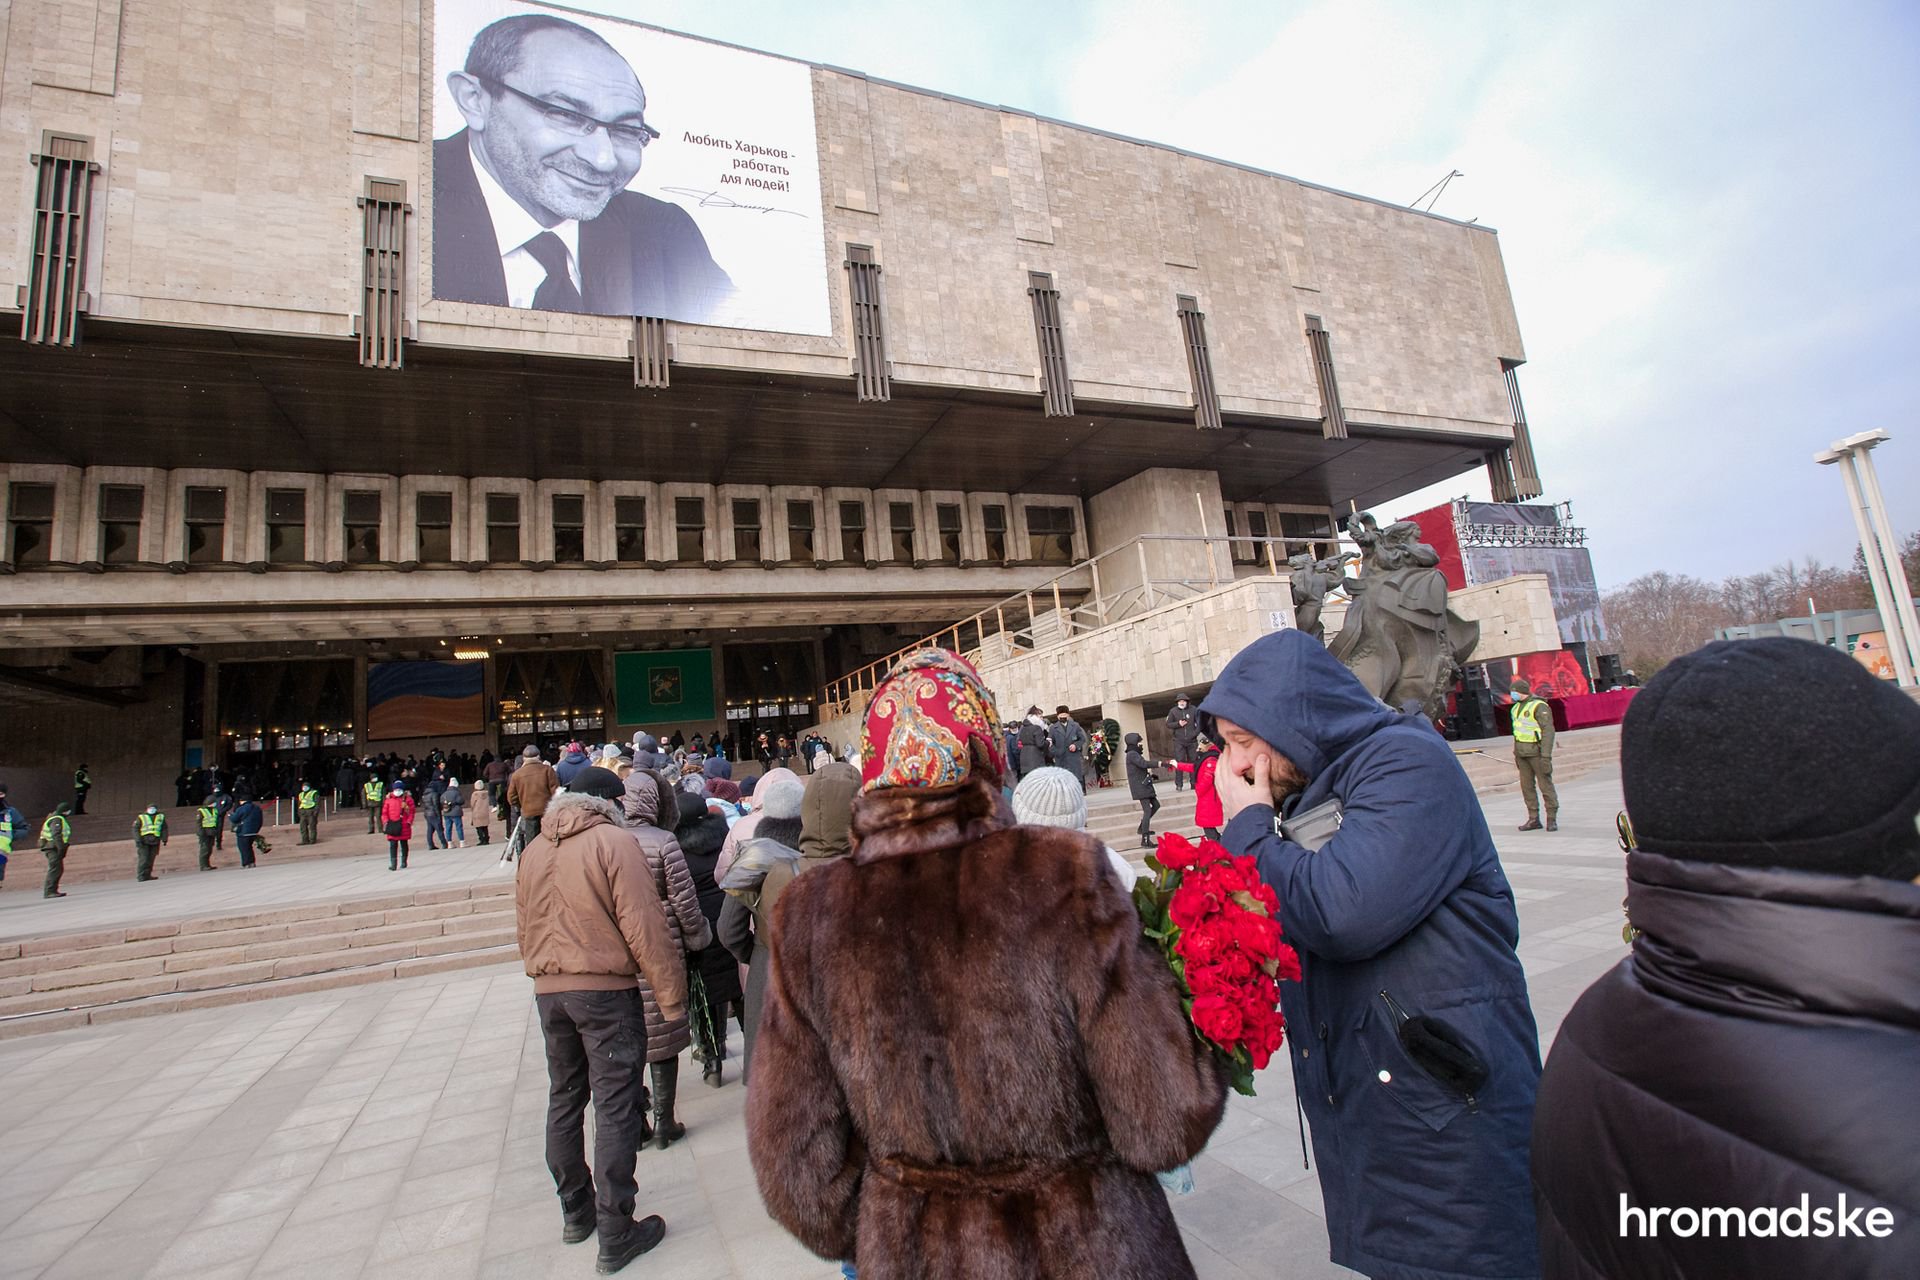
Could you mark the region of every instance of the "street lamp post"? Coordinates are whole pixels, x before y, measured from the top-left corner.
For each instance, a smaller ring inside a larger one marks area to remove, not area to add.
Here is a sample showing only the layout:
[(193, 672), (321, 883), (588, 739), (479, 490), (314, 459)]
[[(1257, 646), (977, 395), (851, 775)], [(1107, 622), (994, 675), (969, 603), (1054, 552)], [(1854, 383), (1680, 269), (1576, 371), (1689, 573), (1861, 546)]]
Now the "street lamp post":
[(1915, 606), (1871, 457), (1871, 449), (1891, 438), (1885, 431), (1877, 430), (1849, 436), (1814, 456), (1817, 464), (1838, 466), (1848, 494), (1878, 612), (1881, 617), (1898, 684), (1913, 688), (1920, 665), (1920, 619), (1916, 619)]

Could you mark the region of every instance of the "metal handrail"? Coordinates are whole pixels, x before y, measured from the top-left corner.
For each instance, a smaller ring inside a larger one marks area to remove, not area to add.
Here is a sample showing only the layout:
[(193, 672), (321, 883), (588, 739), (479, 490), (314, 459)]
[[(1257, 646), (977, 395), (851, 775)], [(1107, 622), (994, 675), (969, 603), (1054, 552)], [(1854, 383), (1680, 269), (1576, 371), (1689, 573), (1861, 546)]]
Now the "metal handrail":
[[(1031, 651), (1039, 647), (1034, 636), (1036, 596), (1051, 596), (1051, 613), (1064, 619), (1063, 634), (1048, 638), (1052, 644), (1094, 631), (1135, 615), (1134, 603), (1144, 603), (1141, 613), (1224, 585), (1212, 545), (1227, 543), (1230, 562), (1225, 584), (1241, 580), (1231, 571), (1250, 562), (1233, 560), (1233, 544), (1250, 544), (1256, 568), (1263, 558), (1268, 576), (1281, 577), (1291, 545), (1307, 549), (1328, 545), (1352, 545), (1338, 535), (1293, 537), (1195, 534), (1143, 534), (1068, 568), (936, 632), (923, 637), (822, 686), (817, 704), (824, 720), (830, 709), (839, 708), (839, 715), (851, 714), (860, 694), (869, 694), (899, 659), (924, 647), (942, 647), (961, 654), (985, 652), (990, 634), (1010, 648)], [(1150, 575), (1147, 554), (1148, 543), (1195, 543), (1205, 544), (1209, 574), (1206, 579), (1156, 579)], [(1138, 557), (1139, 579), (1110, 598), (1102, 593), (1099, 565), (1131, 550)], [(1008, 627), (1007, 615), (1010, 608), (1024, 612), (1025, 626)], [(1090, 585), (1062, 586), (1065, 580), (1083, 574), (1090, 575)], [(1080, 594), (1080, 601), (1069, 609), (1062, 598), (1063, 590)], [(1078, 623), (1076, 615), (1091, 611), (1095, 624)], [(974, 644), (963, 644), (970, 630)]]

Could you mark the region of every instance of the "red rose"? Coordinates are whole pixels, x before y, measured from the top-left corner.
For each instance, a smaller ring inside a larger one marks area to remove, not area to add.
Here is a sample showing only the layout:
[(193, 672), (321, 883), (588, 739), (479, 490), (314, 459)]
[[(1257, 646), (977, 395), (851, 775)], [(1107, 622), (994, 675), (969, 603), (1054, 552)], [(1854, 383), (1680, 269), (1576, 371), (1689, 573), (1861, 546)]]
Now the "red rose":
[(1247, 982), (1252, 978), (1254, 971), (1252, 962), (1243, 950), (1235, 948), (1225, 951), (1217, 963), (1224, 979), (1232, 983), (1239, 984)]
[(1227, 988), (1217, 969), (1209, 965), (1189, 965), (1184, 972), (1188, 987), (1197, 998), (1203, 995), (1214, 996), (1223, 996)]
[(1231, 941), (1224, 929), (1217, 927), (1216, 922), (1200, 922), (1192, 928), (1184, 928), (1176, 946), (1176, 952), (1190, 965), (1204, 965), (1214, 963), (1221, 955)]
[(1207, 894), (1197, 885), (1183, 883), (1172, 895), (1168, 905), (1168, 915), (1171, 921), (1183, 930), (1193, 929), (1217, 908), (1217, 902), (1211, 905)]
[(1238, 1039), (1241, 1033), (1243, 1021), (1241, 1011), (1222, 996), (1211, 994), (1195, 998), (1191, 1018), (1193, 1024), (1204, 1036), (1218, 1044), (1229, 1044)]
[(1232, 923), (1232, 935), (1235, 945), (1251, 954), (1254, 959), (1263, 961), (1274, 956), (1281, 946), (1281, 929), (1276, 919), (1243, 911), (1235, 911), (1229, 918)]
[(1278, 966), (1275, 978), (1298, 982), (1302, 980), (1301, 966), (1296, 951), (1290, 946), (1282, 945), (1277, 957)]
[(1191, 841), (1175, 833), (1169, 832), (1161, 835), (1155, 850), (1158, 860), (1169, 870), (1182, 870), (1196, 865), (1202, 861), (1201, 850)]

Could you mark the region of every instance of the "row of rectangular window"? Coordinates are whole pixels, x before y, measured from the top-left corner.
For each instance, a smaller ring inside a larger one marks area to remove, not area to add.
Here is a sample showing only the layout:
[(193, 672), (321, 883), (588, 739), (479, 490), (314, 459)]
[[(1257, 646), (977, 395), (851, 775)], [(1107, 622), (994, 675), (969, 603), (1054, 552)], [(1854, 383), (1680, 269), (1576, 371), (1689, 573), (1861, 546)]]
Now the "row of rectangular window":
[[(10, 489), (8, 555), (15, 565), (46, 563), (50, 557), (55, 492), (52, 484), (15, 482)], [(138, 485), (101, 485), (99, 493), (99, 561), (108, 564), (137, 562), (146, 491)], [(184, 496), (186, 561), (192, 565), (223, 560), (228, 495), (222, 487), (187, 487)], [(268, 489), (265, 504), (268, 563), (298, 563), (306, 561), (306, 490)], [(342, 520), (347, 563), (371, 563), (380, 561), (381, 493), (351, 490), (344, 495)], [(427, 564), (452, 562), (453, 494), (441, 490), (415, 496), (416, 559)], [(1027, 506), (1030, 560), (1052, 564), (1073, 563), (1074, 512), (1070, 506)], [(494, 492), (485, 499), (487, 561), (510, 564), (522, 559), (520, 496)], [(555, 494), (550, 501), (555, 563), (583, 563), (586, 559), (586, 500), (582, 494)], [(631, 496), (613, 499), (616, 561), (646, 561), (646, 498)], [(704, 497), (674, 499), (675, 561), (703, 562), (707, 512)], [(767, 558), (759, 499), (732, 499), (733, 559), (754, 562)], [(790, 499), (784, 506), (790, 559), (807, 562), (818, 558), (814, 502)], [(962, 507), (942, 502), (935, 507), (934, 561), (958, 565), (962, 559)], [(915, 503), (889, 502), (885, 531), (893, 560), (914, 561)], [(866, 504), (842, 500), (837, 511), (844, 560), (866, 560)], [(1001, 504), (981, 508), (988, 562), (1008, 560), (1007, 512)]]

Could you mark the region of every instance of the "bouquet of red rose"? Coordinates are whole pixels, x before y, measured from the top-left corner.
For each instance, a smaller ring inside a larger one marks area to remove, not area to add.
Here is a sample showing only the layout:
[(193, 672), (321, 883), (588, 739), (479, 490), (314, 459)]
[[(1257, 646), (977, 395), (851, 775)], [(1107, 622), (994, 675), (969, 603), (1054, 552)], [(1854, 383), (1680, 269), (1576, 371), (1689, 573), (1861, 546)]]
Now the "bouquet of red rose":
[(1283, 940), (1274, 891), (1260, 880), (1252, 857), (1237, 857), (1213, 840), (1196, 843), (1170, 832), (1161, 836), (1156, 851), (1145, 860), (1154, 878), (1137, 881), (1132, 896), (1146, 935), (1162, 951), (1182, 989), (1184, 1006), (1196, 1035), (1222, 1057), (1236, 1092), (1253, 1096), (1252, 1073), (1265, 1067), (1283, 1042), (1284, 1020), (1279, 1010), (1279, 979), (1300, 980), (1298, 955)]

